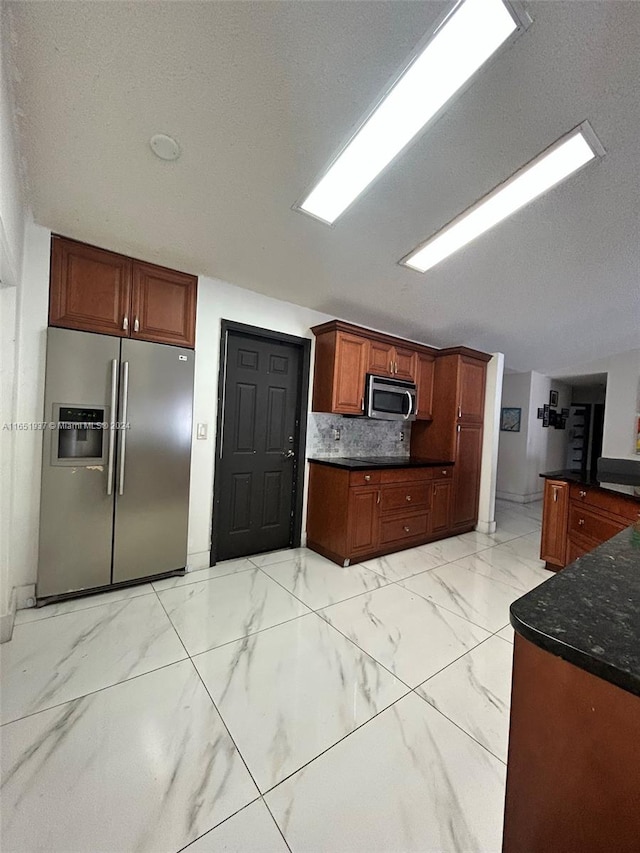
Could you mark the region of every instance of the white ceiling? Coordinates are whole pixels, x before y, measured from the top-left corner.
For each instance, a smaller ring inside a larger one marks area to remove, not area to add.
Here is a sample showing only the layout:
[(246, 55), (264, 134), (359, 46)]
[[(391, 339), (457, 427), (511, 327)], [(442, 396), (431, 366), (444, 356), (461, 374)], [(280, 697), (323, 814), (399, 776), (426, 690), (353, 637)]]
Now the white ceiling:
[[(35, 220), (56, 232), (192, 272), (204, 274), (356, 322), (438, 345), (464, 344), (488, 351), (504, 351), (509, 369), (551, 371), (556, 366), (587, 361), (640, 346), (640, 96), (640, 2), (530, 2), (525, 5), (535, 21), (376, 182), (331, 229), (292, 209), (448, 4), (440, 2), (63, 2), (9, 3), (20, 137)], [(424, 276), (397, 265), (397, 259), (582, 120), (589, 119), (608, 154)], [(184, 152), (177, 163), (160, 162), (149, 150), (148, 140), (156, 131), (176, 136)]]

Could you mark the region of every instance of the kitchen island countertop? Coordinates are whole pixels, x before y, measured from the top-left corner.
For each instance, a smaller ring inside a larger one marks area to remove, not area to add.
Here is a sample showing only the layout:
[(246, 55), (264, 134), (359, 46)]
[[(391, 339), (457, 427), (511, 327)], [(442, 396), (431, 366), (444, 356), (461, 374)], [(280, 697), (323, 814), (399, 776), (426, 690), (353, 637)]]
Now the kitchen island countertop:
[(578, 560), (513, 603), (510, 609), (510, 621), (516, 632), (535, 645), (633, 694), (640, 695), (640, 533), (629, 527)]

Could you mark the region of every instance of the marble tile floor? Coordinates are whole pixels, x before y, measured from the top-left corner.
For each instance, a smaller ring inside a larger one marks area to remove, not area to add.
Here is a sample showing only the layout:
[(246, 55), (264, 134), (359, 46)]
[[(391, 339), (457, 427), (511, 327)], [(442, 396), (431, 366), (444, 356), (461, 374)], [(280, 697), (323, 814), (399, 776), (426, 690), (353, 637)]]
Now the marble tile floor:
[(228, 562), (177, 578), (19, 613), (11, 642), (1, 646), (0, 745), (0, 845), (4, 853), (90, 853), (94, 852), (185, 853), (318, 851), (384, 853), (500, 850), (506, 759), (513, 632), (508, 623), (509, 603), (550, 576), (539, 559), (540, 506), (498, 503), (496, 534), (472, 533), (343, 569), (302, 547)]

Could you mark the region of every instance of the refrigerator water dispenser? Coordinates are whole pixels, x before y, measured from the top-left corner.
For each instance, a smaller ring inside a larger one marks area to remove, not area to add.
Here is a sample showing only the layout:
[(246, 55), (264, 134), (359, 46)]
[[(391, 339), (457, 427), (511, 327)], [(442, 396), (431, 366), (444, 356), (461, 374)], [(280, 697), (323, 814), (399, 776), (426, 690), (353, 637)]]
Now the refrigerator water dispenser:
[(52, 458), (52, 465), (71, 465), (76, 466), (104, 464), (104, 436), (105, 408), (99, 408), (80, 406), (56, 405), (53, 412), (56, 425), (53, 439), (54, 443)]

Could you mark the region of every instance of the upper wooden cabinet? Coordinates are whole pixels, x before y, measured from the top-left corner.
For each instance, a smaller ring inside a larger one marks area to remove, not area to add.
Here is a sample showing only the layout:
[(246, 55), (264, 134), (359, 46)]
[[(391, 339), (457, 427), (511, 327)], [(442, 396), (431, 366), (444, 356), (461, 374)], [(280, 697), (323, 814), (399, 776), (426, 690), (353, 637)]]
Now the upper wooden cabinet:
[(394, 345), (373, 339), (369, 343), (369, 349), (368, 372), (382, 376), (391, 376), (410, 381), (416, 381), (417, 353), (415, 349)]
[(139, 261), (61, 237), (53, 236), (52, 244), (49, 325), (190, 347), (194, 347), (197, 285), (197, 277)]
[(193, 347), (195, 343), (196, 298), (197, 280), (192, 276), (145, 263), (134, 262), (133, 267), (132, 309), (133, 325), (131, 336), (146, 340)]
[(77, 242), (54, 236), (52, 240), (49, 324), (72, 329), (85, 330), (126, 337), (131, 298), (132, 259)]
[(367, 373), (417, 382), (417, 418), (431, 418), (434, 355), (438, 350), (409, 342), (339, 321), (333, 321), (311, 329), (316, 337), (313, 410), (341, 414), (361, 414), (364, 410), (364, 401), (366, 377)]

